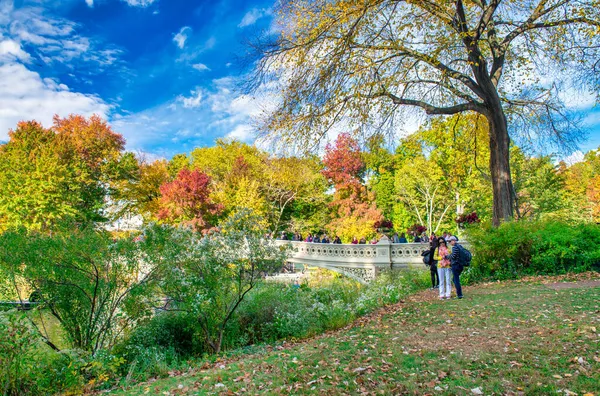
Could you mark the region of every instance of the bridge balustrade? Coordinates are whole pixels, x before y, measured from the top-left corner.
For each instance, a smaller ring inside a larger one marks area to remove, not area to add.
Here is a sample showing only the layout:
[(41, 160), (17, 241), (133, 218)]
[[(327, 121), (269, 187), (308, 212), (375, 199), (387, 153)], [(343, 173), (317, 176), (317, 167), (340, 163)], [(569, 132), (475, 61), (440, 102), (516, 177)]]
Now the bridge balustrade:
[(341, 273), (362, 283), (370, 283), (381, 271), (413, 268), (418, 269), (427, 269), (423, 263), (421, 254), (429, 249), (429, 243), (410, 243), (394, 244), (385, 238), (374, 245), (334, 244), (328, 244), (292, 241), (275, 241), (280, 245), (291, 245), (292, 252), (288, 261), (292, 263), (320, 267)]

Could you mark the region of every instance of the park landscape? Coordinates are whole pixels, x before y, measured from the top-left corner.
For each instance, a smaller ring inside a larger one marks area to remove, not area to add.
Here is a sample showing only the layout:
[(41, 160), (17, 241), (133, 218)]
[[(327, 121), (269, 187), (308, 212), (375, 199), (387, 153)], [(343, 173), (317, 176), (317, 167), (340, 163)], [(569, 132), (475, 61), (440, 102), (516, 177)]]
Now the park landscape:
[[(269, 102), (251, 118), (257, 136), (251, 142), (229, 135), (163, 155), (131, 150), (137, 134), (119, 132), (120, 117), (59, 109), (51, 120), (38, 121), (35, 110), (11, 126), (0, 146), (0, 389), (3, 395), (90, 394), (333, 394), (600, 395), (600, 148), (581, 149), (600, 132), (586, 123), (597, 110), (570, 103), (584, 96), (597, 104), (600, 90), (600, 4), (597, 0), (289, 1), (277, 2), (259, 16), (273, 19), (270, 25), (245, 38), (241, 55), (246, 66), (239, 89), (247, 100)], [(428, 246), (415, 239), (419, 234), (454, 235), (471, 250), (474, 259), (461, 275), (466, 298), (440, 301), (431, 286), (428, 267), (421, 263), (378, 269), (375, 277), (361, 280), (308, 265), (288, 263), (299, 243), (309, 234), (341, 239), (343, 249), (367, 249), (350, 243), (355, 238), (373, 242), (374, 250), (395, 233), (407, 235), (409, 242), (401, 245), (419, 252)], [(1, 41), (1, 67), (26, 67), (29, 34)], [(160, 1), (123, 1), (121, 6), (160, 15)], [(182, 52), (193, 29), (189, 27), (167, 39)], [(197, 107), (194, 98), (177, 97), (169, 109)], [(88, 0), (77, 5), (86, 12), (99, 11), (105, 4)], [(241, 30), (260, 18), (254, 13), (237, 24)], [(199, 62), (190, 67), (203, 74), (212, 70)], [(417, 119), (421, 122), (409, 134), (404, 127)], [(188, 61), (180, 56), (176, 68)], [(21, 25), (8, 21), (14, 31)]]

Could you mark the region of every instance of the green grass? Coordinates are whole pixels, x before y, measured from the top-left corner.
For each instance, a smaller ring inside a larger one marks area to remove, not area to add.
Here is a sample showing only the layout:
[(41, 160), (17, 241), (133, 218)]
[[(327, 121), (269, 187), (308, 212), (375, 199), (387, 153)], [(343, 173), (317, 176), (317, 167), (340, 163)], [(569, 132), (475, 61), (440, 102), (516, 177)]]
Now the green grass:
[(406, 302), (387, 308), (354, 323), (352, 327), (329, 333), (294, 345), (260, 348), (254, 354), (233, 356), (188, 372), (123, 390), (114, 390), (118, 394), (210, 394), (233, 393), (262, 394), (427, 394), (444, 395), (467, 394), (518, 394), (537, 395), (578, 393), (599, 395), (600, 389), (600, 288), (592, 287), (555, 291), (543, 285), (511, 282), (466, 288), (466, 299), (438, 302), (432, 292), (416, 295)]

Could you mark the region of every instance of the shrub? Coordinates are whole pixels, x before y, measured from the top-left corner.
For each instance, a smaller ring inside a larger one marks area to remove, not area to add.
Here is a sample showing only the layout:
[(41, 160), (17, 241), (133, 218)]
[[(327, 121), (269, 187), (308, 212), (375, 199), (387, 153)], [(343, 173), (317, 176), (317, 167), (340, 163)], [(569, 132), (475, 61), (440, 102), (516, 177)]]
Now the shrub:
[(42, 305), (48, 308), (54, 317), (60, 322), (65, 334), (73, 347), (93, 353), (112, 344), (119, 334), (139, 316), (148, 312), (143, 310), (144, 291), (149, 290), (147, 286), (154, 280), (155, 272), (149, 262), (143, 260), (141, 246), (130, 239), (114, 240), (108, 233), (89, 229), (72, 231), (68, 234), (57, 233), (50, 235), (28, 233), (24, 230), (8, 231), (0, 236), (0, 263), (5, 270), (14, 272), (26, 279), (31, 289), (38, 291)]
[(472, 265), (464, 272), (466, 281), (515, 279), (527, 275), (546, 275), (563, 274), (569, 272), (582, 272), (597, 268), (600, 261), (600, 227), (594, 224), (569, 224), (557, 221), (518, 221), (505, 223), (496, 228), (487, 225), (469, 230), (468, 232), (474, 254)]
[(216, 353), (220, 352), (230, 321), (250, 291), (262, 282), (264, 275), (272, 272), (281, 267), (287, 254), (285, 250), (262, 238), (263, 231), (257, 225), (262, 223), (262, 219), (245, 210), (239, 212), (220, 224), (219, 230), (204, 236), (190, 229), (163, 230), (159, 233), (147, 234), (148, 240), (161, 241), (165, 236), (162, 231), (165, 231), (168, 244), (159, 254), (163, 255), (168, 263), (162, 287), (164, 294), (172, 298), (174, 308), (194, 316), (201, 329), (205, 342)]
[(130, 362), (135, 361), (139, 356), (143, 356), (145, 351), (152, 348), (156, 348), (173, 351), (170, 355), (178, 355), (184, 357), (201, 354), (206, 350), (198, 334), (199, 328), (191, 316), (175, 312), (162, 312), (146, 322), (140, 324), (128, 335), (126, 339), (115, 347), (115, 352), (123, 356)]
[(60, 353), (55, 352), (42, 342), (37, 332), (26, 319), (22, 312), (9, 311), (0, 313), (0, 377), (0, 389), (3, 395), (20, 395), (24, 394), (37, 395), (44, 395), (64, 392), (81, 393), (85, 380), (81, 373), (87, 362), (78, 351), (64, 351)]

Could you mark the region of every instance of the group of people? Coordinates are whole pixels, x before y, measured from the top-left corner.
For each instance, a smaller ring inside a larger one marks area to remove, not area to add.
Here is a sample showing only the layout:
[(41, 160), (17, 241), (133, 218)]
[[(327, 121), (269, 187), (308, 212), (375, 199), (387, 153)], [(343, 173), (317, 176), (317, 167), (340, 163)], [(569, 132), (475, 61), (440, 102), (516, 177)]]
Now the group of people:
[[(291, 240), (293, 241), (301, 241), (315, 243), (323, 243), (342, 244), (340, 237), (336, 235), (332, 240), (325, 234), (316, 234), (314, 235), (310, 234), (304, 239), (301, 234), (296, 232), (292, 235)], [(282, 231), (280, 236), (276, 239), (283, 240), (290, 240), (290, 239), (286, 233)]]
[(431, 273), (432, 289), (439, 289), (439, 296), (440, 300), (451, 299), (452, 286), (451, 282), (454, 283), (457, 298), (462, 300), (463, 296), (460, 280), (460, 276), (464, 268), (460, 258), (460, 249), (457, 236), (446, 234), (442, 236), (431, 238), (429, 254), (427, 255), (429, 268)]

